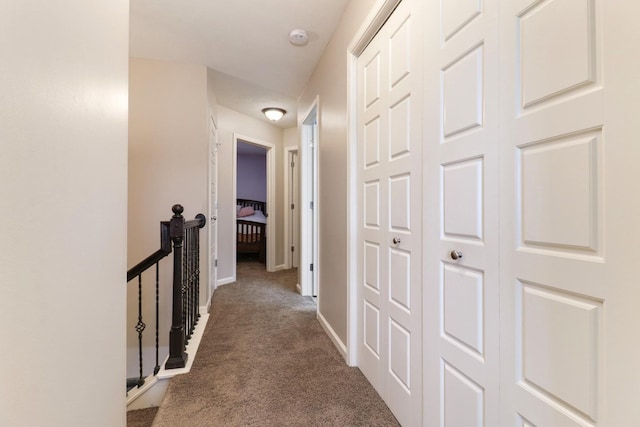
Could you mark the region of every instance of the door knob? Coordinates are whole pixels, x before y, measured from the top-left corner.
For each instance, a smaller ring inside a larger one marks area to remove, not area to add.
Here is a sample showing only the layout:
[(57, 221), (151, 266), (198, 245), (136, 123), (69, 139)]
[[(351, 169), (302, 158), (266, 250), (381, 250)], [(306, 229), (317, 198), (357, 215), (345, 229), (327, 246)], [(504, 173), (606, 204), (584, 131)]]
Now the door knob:
[(457, 260), (463, 257), (463, 253), (461, 251), (457, 250), (453, 250), (450, 252), (450, 256), (453, 260)]
[(401, 243), (401, 239), (398, 237), (394, 237), (392, 240), (393, 244), (396, 245), (397, 245)]

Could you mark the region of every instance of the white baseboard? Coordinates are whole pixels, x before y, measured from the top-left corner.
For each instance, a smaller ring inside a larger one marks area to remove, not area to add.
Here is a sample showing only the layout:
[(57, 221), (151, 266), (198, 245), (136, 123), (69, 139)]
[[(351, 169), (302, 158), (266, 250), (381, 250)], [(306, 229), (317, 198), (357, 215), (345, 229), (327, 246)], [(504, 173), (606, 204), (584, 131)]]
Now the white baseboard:
[(274, 271), (276, 271), (285, 270), (286, 268), (285, 264), (283, 264), (275, 266)]
[(190, 372), (192, 365), (194, 361), (209, 318), (209, 314), (201, 310), (205, 307), (200, 307), (201, 311), (201, 316), (189, 341), (185, 350), (188, 356), (185, 368), (166, 370), (164, 367), (167, 359), (163, 362), (157, 375), (147, 379), (142, 387), (130, 391), (127, 395), (127, 411), (132, 410), (150, 407), (159, 406), (161, 403), (171, 378), (177, 375)]
[(342, 356), (346, 363), (347, 360), (347, 350), (345, 345), (339, 338), (331, 326), (323, 316), (319, 310), (317, 316), (319, 322), (331, 340)]
[(237, 280), (233, 277), (227, 277), (229, 278), (218, 279), (217, 282), (217, 287), (235, 282)]
[(143, 386), (132, 390), (127, 394), (126, 405), (126, 410), (130, 411), (134, 410), (160, 406), (166, 392), (169, 383), (169, 379), (159, 379), (156, 377), (149, 377)]
[(299, 294), (302, 294), (302, 290), (300, 285), (298, 282), (296, 285), (296, 289)]
[(174, 376), (190, 372), (191, 367), (196, 356), (199, 345), (201, 340), (209, 317), (209, 313), (203, 313), (200, 318), (185, 350), (188, 355), (186, 366), (182, 368), (165, 370), (163, 362), (160, 370), (156, 376), (160, 379), (172, 378)]

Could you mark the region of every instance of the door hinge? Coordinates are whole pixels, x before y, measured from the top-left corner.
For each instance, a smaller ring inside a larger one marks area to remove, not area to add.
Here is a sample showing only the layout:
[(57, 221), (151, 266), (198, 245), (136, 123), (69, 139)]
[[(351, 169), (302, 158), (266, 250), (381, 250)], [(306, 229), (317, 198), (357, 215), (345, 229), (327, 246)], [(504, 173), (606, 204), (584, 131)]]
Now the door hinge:
[(291, 246), (291, 252), (294, 252), (294, 246)]
[(292, 202), (291, 207), (291, 209), (294, 210), (295, 208), (295, 206)]
[(291, 167), (294, 168), (295, 166), (294, 162), (292, 160), (291, 165)]
[(312, 264), (310, 264), (310, 271), (313, 272), (314, 270), (314, 265)]
[(310, 209), (314, 209), (314, 203), (312, 200), (309, 204)]
[(218, 261), (216, 258), (214, 261), (214, 267), (218, 267)]

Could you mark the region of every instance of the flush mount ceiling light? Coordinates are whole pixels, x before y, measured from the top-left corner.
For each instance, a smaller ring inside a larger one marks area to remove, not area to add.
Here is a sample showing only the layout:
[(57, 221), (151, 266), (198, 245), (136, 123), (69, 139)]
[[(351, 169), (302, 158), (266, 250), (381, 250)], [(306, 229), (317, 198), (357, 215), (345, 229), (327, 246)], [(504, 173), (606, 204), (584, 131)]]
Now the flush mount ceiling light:
[(302, 29), (295, 29), (290, 31), (289, 38), (290, 43), (296, 46), (303, 46), (307, 44), (308, 40), (308, 35), (306, 31)]
[(264, 108), (262, 111), (269, 120), (274, 121), (274, 122), (279, 120), (283, 117), (286, 112), (285, 110), (280, 108), (271, 107), (269, 108)]

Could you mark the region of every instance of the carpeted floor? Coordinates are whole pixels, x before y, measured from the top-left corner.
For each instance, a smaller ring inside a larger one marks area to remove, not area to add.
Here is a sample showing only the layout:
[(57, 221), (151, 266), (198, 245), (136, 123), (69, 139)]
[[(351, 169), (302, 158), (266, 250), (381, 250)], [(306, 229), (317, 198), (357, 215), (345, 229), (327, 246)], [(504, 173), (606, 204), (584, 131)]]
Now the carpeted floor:
[(308, 297), (301, 297), (295, 290), (297, 274), (294, 270), (266, 273), (262, 263), (239, 263), (236, 283), (219, 287), (214, 294), (211, 313), (203, 339), (191, 372), (172, 379), (163, 402), (154, 418), (153, 427), (246, 426), (398, 426), (397, 422), (379, 396), (357, 368), (348, 368), (316, 319), (315, 303)]

